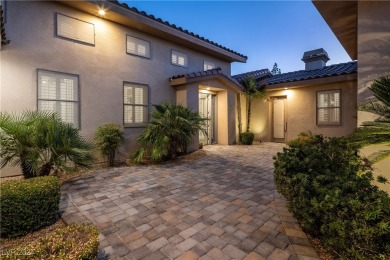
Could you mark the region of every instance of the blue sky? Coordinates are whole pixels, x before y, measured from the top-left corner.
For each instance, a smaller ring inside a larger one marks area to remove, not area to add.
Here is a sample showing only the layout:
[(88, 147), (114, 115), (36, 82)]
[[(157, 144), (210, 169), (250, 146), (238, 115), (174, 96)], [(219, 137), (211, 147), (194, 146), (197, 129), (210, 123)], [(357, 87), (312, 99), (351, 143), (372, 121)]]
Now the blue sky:
[(232, 75), (259, 69), (267, 68), (271, 69), (276, 61), (282, 73), (304, 69), (304, 64), (301, 60), (304, 52), (322, 47), (328, 52), (330, 59), (327, 65), (350, 61), (350, 58), (314, 6), (311, 1), (174, 1), (121, 1), (139, 9), (209, 39), (249, 57), (247, 63), (232, 63)]

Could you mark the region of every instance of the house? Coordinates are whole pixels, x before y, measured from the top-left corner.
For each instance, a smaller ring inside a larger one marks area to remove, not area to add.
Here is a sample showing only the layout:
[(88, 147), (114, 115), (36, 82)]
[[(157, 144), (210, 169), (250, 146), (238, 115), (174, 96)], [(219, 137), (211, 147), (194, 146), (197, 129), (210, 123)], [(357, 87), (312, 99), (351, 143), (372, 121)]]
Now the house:
[[(251, 131), (255, 133), (255, 140), (278, 142), (285, 142), (296, 138), (300, 132), (307, 131), (328, 136), (343, 136), (349, 134), (356, 128), (357, 122), (356, 110), (357, 80), (357, 62), (355, 61), (327, 66), (326, 64), (329, 60), (328, 54), (323, 48), (305, 52), (302, 59), (305, 64), (305, 69), (303, 70), (274, 75), (267, 70), (260, 70), (232, 76), (239, 81), (246, 76), (252, 76), (261, 84), (266, 84), (266, 95), (264, 99), (253, 101), (252, 106)], [(244, 98), (242, 110), (245, 110), (246, 103)]]
[[(0, 101), (1, 111), (20, 112), (24, 110), (52, 110), (57, 112), (64, 121), (72, 123), (78, 127), (83, 135), (89, 138), (93, 137), (98, 126), (107, 122), (111, 122), (123, 125), (127, 141), (123, 154), (127, 155), (136, 147), (135, 138), (141, 134), (150, 118), (153, 104), (161, 104), (166, 101), (183, 105), (210, 118), (208, 129), (210, 136), (202, 136), (204, 143), (234, 144), (236, 139), (236, 94), (241, 91), (241, 85), (231, 76), (231, 62), (246, 62), (247, 57), (212, 41), (148, 14), (115, 1), (86, 1), (2, 1), (1, 10), (1, 76)], [(191, 149), (197, 149), (200, 141), (196, 137)], [(7, 174), (4, 169), (1, 174)]]
[[(372, 97), (372, 93), (368, 88), (374, 80), (382, 76), (390, 76), (390, 2), (386, 1), (330, 1), (312, 0), (314, 5), (322, 16), (351, 58), (358, 60), (357, 88), (357, 103), (358, 105), (363, 103)], [(390, 157), (374, 164), (375, 173), (390, 179)], [(358, 125), (366, 121), (373, 121), (377, 116), (367, 112), (358, 111)], [(381, 145), (368, 147), (362, 151), (365, 156), (389, 149), (387, 146)], [(390, 193), (390, 184), (378, 184), (379, 187)]]
[[(358, 82), (358, 105), (365, 101), (372, 96), (372, 92), (368, 88), (374, 80), (381, 76), (390, 75), (390, 50), (389, 46), (390, 42), (390, 3), (387, 1), (329, 1), (313, 0), (312, 2), (338, 39), (351, 58), (359, 61), (357, 78)], [(358, 124), (374, 119), (369, 113), (359, 111), (358, 116)]]

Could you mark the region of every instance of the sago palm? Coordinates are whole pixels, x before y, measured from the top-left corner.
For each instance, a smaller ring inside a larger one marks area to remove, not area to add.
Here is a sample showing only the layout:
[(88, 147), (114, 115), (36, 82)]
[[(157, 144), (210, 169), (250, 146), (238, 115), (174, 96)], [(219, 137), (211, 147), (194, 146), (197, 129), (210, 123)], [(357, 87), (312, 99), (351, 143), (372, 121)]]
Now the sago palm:
[[(380, 116), (375, 121), (369, 122), (365, 122), (350, 136), (351, 144), (358, 146), (363, 146), (373, 144), (381, 144), (390, 145), (390, 77), (380, 77), (379, 79), (375, 80), (369, 88), (373, 93), (376, 100), (371, 100), (363, 104), (359, 108), (359, 110), (374, 113)], [(379, 154), (372, 160), (377, 161), (386, 157), (390, 155), (390, 150), (385, 150), (387, 151), (383, 151)]]
[(25, 111), (20, 115), (5, 113), (0, 113), (0, 167), (2, 168), (8, 165), (15, 166), (20, 165), (23, 175), (27, 178), (49, 175), (52, 171), (69, 171), (78, 168), (88, 168), (94, 160), (91, 151), (92, 147), (90, 143), (80, 136), (79, 130), (72, 125), (64, 122), (54, 113), (46, 111)]
[(148, 124), (144, 132), (139, 136), (137, 140), (142, 147), (134, 153), (134, 159), (136, 162), (140, 162), (148, 152), (152, 161), (158, 161), (170, 159), (174, 159), (179, 154), (186, 153), (187, 147), (193, 140), (193, 136), (203, 129), (204, 123), (206, 119), (202, 118), (199, 114), (194, 112), (189, 109), (182, 106), (169, 103), (166, 103), (162, 105), (154, 105), (155, 109), (152, 115), (152, 119)]

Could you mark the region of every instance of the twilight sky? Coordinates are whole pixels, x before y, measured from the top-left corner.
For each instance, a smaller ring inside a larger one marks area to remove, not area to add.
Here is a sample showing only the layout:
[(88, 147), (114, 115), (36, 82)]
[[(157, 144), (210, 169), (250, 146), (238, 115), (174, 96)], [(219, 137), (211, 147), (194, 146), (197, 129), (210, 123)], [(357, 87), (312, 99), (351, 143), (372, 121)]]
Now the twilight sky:
[(327, 65), (347, 62), (351, 60), (337, 39), (327, 25), (310, 0), (293, 1), (227, 1), (148, 1), (144, 0), (132, 1), (120, 1), (134, 7), (209, 39), (249, 57), (247, 63), (240, 63), (236, 62), (232, 64), (232, 75), (245, 72), (266, 68), (272, 69), (273, 65), (276, 61), (282, 73), (304, 69), (304, 64), (301, 60), (304, 52), (323, 47), (328, 53), (330, 60)]

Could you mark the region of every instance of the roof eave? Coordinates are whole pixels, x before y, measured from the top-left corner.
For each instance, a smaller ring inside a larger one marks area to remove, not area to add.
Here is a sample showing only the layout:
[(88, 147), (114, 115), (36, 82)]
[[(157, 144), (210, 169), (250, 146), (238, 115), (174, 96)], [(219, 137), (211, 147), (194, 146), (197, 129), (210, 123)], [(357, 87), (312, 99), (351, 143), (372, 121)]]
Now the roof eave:
[(246, 62), (247, 58), (234, 53), (181, 31), (172, 27), (132, 11), (117, 4), (115, 4), (105, 0), (95, 1), (91, 0), (79, 1), (56, 0), (56, 1), (98, 17), (97, 12), (100, 7), (108, 11), (107, 12), (104, 19), (121, 24), (152, 35), (187, 47), (210, 55), (229, 62)]
[(266, 91), (271, 91), (278, 90), (286, 88), (295, 88), (312, 86), (317, 85), (321, 85), (337, 83), (352, 81), (357, 81), (357, 72), (346, 74), (335, 76), (331, 76), (319, 78), (302, 80), (293, 81), (274, 84), (268, 85), (266, 87)]
[(346, 1), (330, 0), (325, 1), (323, 0), (312, 0), (314, 5), (321, 15), (338, 39), (353, 61), (357, 59), (357, 22), (358, 2), (355, 0)]
[(208, 75), (190, 78), (186, 78), (185, 76), (180, 78), (171, 79), (170, 85), (174, 87), (192, 83), (215, 79), (219, 80), (225, 83), (237, 93), (239, 93), (243, 91), (243, 89), (242, 85), (237, 82), (237, 81), (222, 74), (210, 74), (212, 75)]

